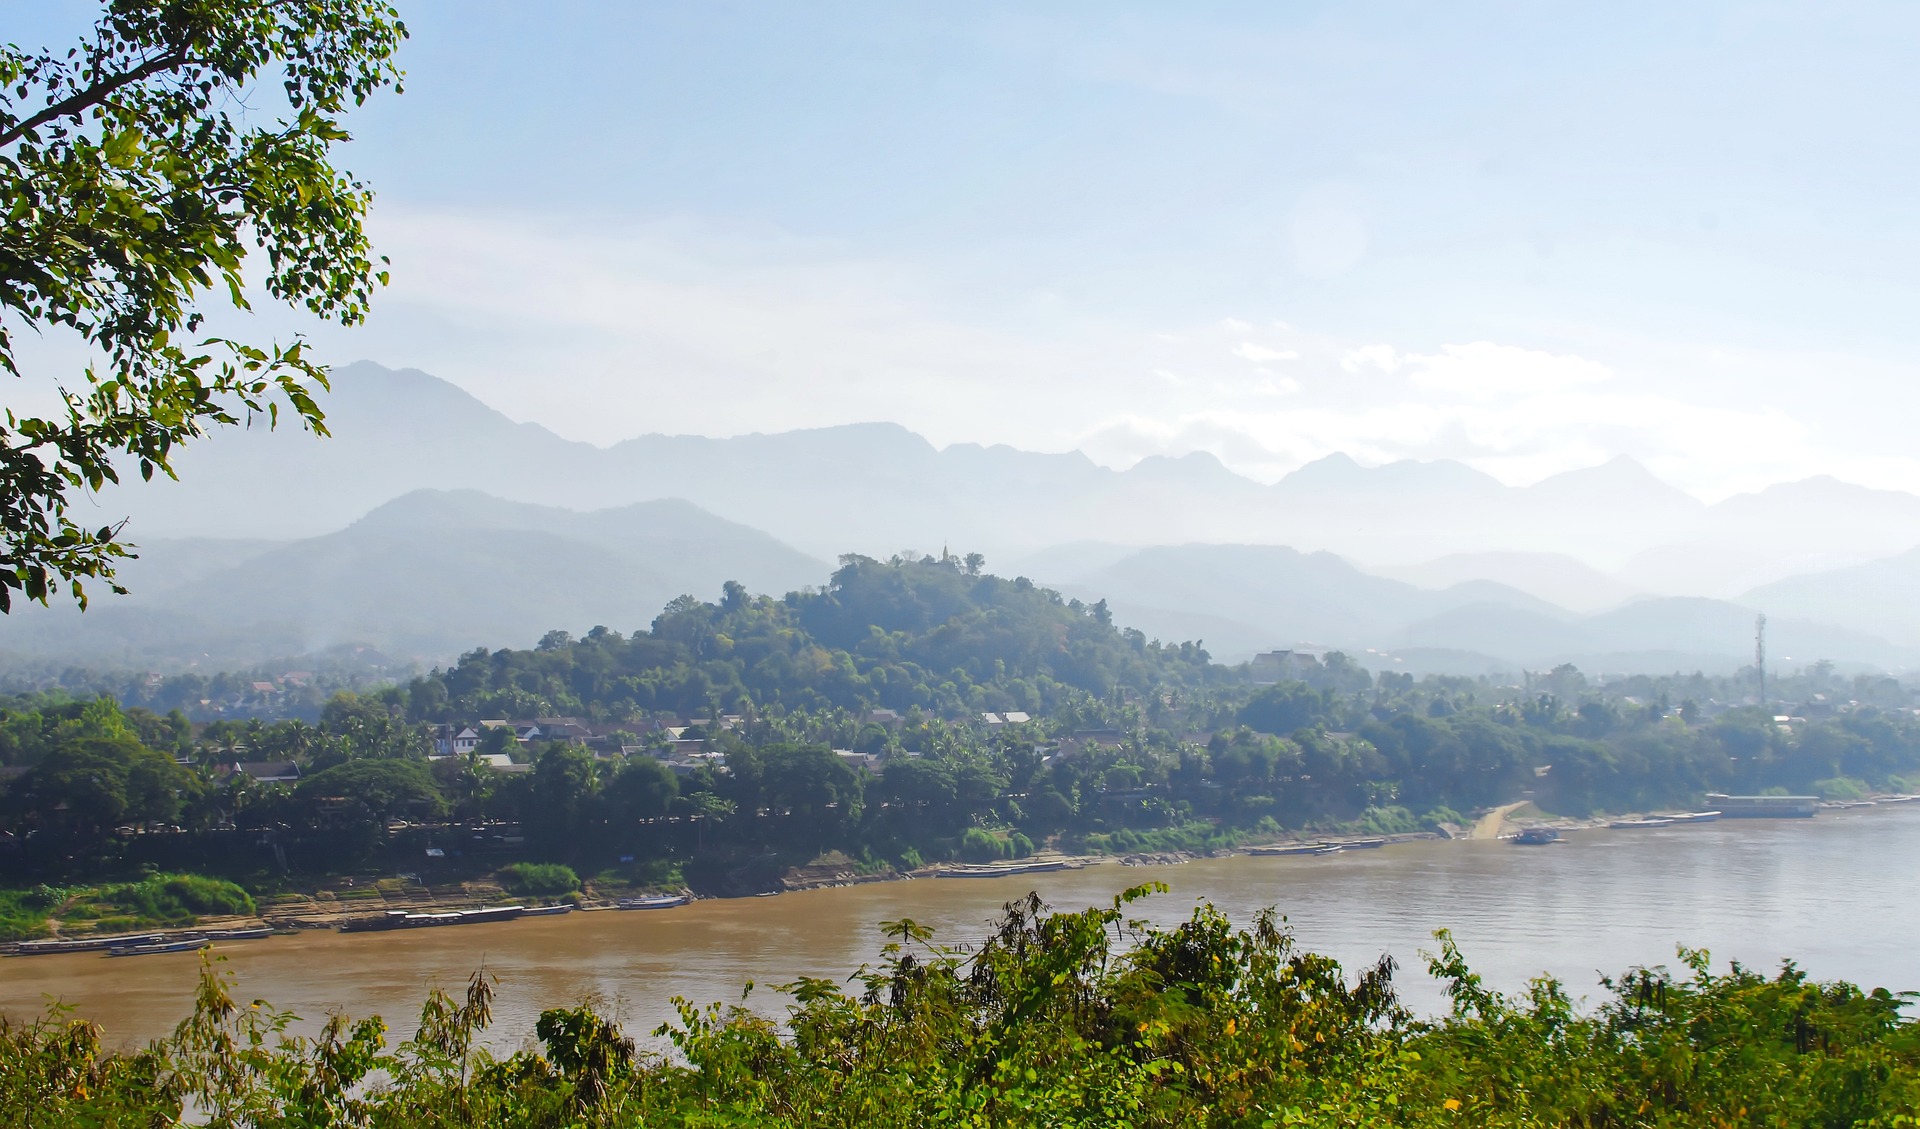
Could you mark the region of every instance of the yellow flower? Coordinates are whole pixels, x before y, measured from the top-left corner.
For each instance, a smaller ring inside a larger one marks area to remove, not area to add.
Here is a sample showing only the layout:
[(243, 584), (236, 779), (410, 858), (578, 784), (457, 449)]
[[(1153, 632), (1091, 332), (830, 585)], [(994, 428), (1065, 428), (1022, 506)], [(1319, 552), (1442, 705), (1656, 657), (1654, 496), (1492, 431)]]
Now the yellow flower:
[(1462, 1104), (1460, 1100), (1456, 1098), (1449, 1098), (1444, 1103), (1444, 1108), (1450, 1111), (1457, 1111), (1461, 1108)]
[(1235, 1034), (1237, 1029), (1237, 1025), (1235, 1019), (1229, 1019), (1225, 1025), (1224, 1032), (1227, 1036), (1231, 1036)]

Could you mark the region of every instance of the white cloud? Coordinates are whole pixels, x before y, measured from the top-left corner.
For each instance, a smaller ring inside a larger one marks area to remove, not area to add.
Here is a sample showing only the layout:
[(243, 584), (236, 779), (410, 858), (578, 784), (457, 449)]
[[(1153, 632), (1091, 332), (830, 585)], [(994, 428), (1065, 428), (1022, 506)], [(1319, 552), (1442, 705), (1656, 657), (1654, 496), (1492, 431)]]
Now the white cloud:
[(1375, 368), (1387, 373), (1397, 372), (1402, 361), (1397, 350), (1389, 344), (1372, 344), (1348, 350), (1340, 357), (1340, 368), (1349, 373), (1357, 373), (1366, 368)]
[[(1801, 415), (1757, 397), (1727, 396), (1749, 370), (1766, 372), (1772, 387), (1793, 387), (1788, 362), (1724, 350), (1718, 386), (1681, 378), (1709, 369), (1704, 351), (1608, 364), (1593, 354), (1481, 340), (1437, 345), (1342, 338), (1275, 324), (1228, 318), (1141, 328), (1075, 308), (1007, 320), (957, 302), (899, 263), (852, 258), (836, 245), (680, 223), (620, 226), (548, 223), (522, 216), (412, 212), (388, 205), (374, 235), (395, 261), (395, 283), (364, 330), (315, 332), (328, 357), (417, 366), (454, 381), (506, 413), (575, 437), (605, 443), (652, 431), (733, 434), (869, 420), (895, 420), (938, 443), (980, 442), (1059, 451), (1084, 443), (1094, 458), (1120, 466), (1146, 454), (1208, 450), (1239, 471), (1269, 480), (1335, 450), (1368, 462), (1441, 457), (1460, 459), (1514, 483), (1631, 453), (1670, 481), (1708, 497), (1823, 472), (1899, 489), (1920, 487), (1920, 465), (1895, 438), (1837, 444)], [(1818, 357), (1823, 372), (1848, 360)], [(1892, 389), (1905, 374), (1879, 377)]]
[(1297, 350), (1282, 350), (1263, 347), (1250, 342), (1243, 342), (1233, 351), (1234, 355), (1252, 362), (1261, 363), (1296, 360), (1301, 356)]
[(1480, 341), (1462, 345), (1445, 345), (1438, 354), (1405, 356), (1411, 384), (1480, 400), (1540, 394), (1606, 381), (1613, 374), (1607, 366), (1584, 358)]

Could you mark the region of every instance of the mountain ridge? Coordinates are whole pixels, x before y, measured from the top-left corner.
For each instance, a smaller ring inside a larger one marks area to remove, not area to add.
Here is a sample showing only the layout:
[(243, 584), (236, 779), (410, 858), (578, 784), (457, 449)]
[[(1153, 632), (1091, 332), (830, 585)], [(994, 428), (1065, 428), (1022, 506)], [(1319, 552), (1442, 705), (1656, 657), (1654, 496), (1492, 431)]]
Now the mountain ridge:
[[(676, 496), (817, 555), (962, 545), (996, 556), (1030, 553), (1074, 540), (1156, 544), (1259, 542), (1335, 552), (1373, 567), (1400, 567), (1457, 553), (1561, 553), (1607, 572), (1650, 560), (1627, 581), (1650, 592), (1729, 595), (1753, 586), (1740, 578), (1785, 576), (1798, 567), (1777, 533), (1782, 526), (1813, 522), (1849, 563), (1905, 548), (1875, 530), (1920, 523), (1920, 497), (1815, 478), (1705, 505), (1625, 457), (1514, 487), (1455, 460), (1405, 460), (1368, 467), (1341, 452), (1307, 463), (1270, 485), (1240, 475), (1206, 452), (1151, 457), (1121, 471), (1101, 466), (1079, 451), (1033, 453), (1001, 444), (953, 443), (942, 449), (898, 423), (869, 422), (719, 438), (651, 433), (601, 447), (562, 438), (540, 425), (515, 422), (449, 383), (425, 373), (364, 362), (339, 368), (327, 406), (334, 437), (323, 442), (300, 434), (220, 431), (180, 453), (181, 483), (131, 484), (105, 493), (96, 508), (106, 520), (130, 514), (133, 537), (308, 537), (327, 532), (412, 489), (474, 489), (507, 500), (585, 510)], [(1712, 555), (1755, 559), (1752, 565), (1707, 574), (1687, 566), (1695, 539)]]

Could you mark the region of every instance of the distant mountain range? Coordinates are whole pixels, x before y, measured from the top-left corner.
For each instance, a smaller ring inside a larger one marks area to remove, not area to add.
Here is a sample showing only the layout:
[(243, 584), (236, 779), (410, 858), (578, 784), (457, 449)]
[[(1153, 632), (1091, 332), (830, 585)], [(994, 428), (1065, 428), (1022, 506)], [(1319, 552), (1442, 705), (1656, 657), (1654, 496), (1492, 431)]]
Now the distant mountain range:
[[(1568, 661), (1591, 671), (1729, 671), (1751, 662), (1755, 606), (1701, 598), (1642, 598), (1597, 614), (1579, 615), (1502, 583), (1472, 579), (1434, 590), (1367, 573), (1335, 555), (1270, 546), (1189, 545), (1139, 550), (1072, 576), (1034, 577), (1088, 600), (1105, 597), (1118, 621), (1167, 639), (1201, 638), (1220, 657), (1232, 659), (1275, 646), (1314, 645), (1342, 648), (1377, 667), (1466, 672), (1540, 670)], [(1920, 649), (1890, 643), (1877, 632), (1839, 627), (1783, 612), (1768, 623), (1771, 652), (1780, 662), (1810, 662), (1817, 658), (1899, 669), (1920, 660)]]
[(652, 434), (602, 449), (510, 420), (436, 377), (363, 363), (337, 370), (326, 405), (333, 439), (253, 428), (219, 432), (179, 456), (180, 482), (134, 483), (102, 495), (97, 518), (127, 516), (143, 557), (123, 570), (134, 596), (100, 599), (91, 613), (35, 609), (0, 621), (0, 652), (130, 664), (277, 657), (349, 640), (434, 660), (473, 646), (524, 645), (549, 628), (641, 627), (674, 595), (713, 596), (728, 578), (769, 593), (824, 581), (838, 553), (985, 551), (992, 572), (1028, 576), (1087, 599), (1108, 598), (1119, 619), (1163, 639), (1204, 638), (1221, 658), (1310, 641), (1456, 670), (1537, 667), (1568, 658), (1604, 669), (1724, 668), (1746, 660), (1755, 609), (1774, 615), (1774, 653), (1903, 667), (1920, 637), (1920, 497), (1816, 478), (1704, 505), (1625, 458), (1516, 489), (1459, 463), (1403, 461), (1373, 468), (1329, 455), (1268, 486), (1234, 474), (1208, 454), (1148, 459), (1123, 472), (1100, 467), (1080, 453), (1044, 454), (966, 444), (939, 449), (896, 425), (870, 424), (720, 439)]
[[(1797, 573), (1884, 557), (1920, 545), (1920, 497), (1815, 478), (1707, 505), (1661, 482), (1630, 458), (1563, 474), (1527, 487), (1510, 487), (1461, 463), (1406, 461), (1366, 468), (1343, 455), (1327, 456), (1268, 486), (1234, 474), (1208, 454), (1149, 459), (1121, 472), (1098, 466), (1081, 453), (1043, 454), (963, 443), (940, 449), (895, 424), (868, 424), (720, 439), (649, 434), (605, 448), (567, 441), (536, 425), (514, 423), (454, 386), (420, 372), (360, 363), (337, 370), (327, 404), (332, 439), (254, 429), (221, 431), (180, 454), (181, 482), (133, 483), (105, 494), (101, 520), (131, 515), (134, 537), (294, 538), (324, 534), (413, 489), (471, 489), (508, 500), (586, 511), (676, 497), (823, 558), (851, 550), (884, 556), (903, 549), (981, 551), (994, 561), (1080, 541), (1143, 546), (1194, 543), (1272, 544), (1335, 552), (1370, 567), (1406, 568), (1458, 554), (1558, 554), (1608, 573), (1630, 594), (1730, 596)], [(1548, 578), (1534, 592), (1559, 592), (1565, 580)]]
[[(529, 644), (554, 627), (578, 633), (600, 623), (624, 631), (646, 626), (666, 602), (684, 593), (714, 599), (724, 580), (739, 580), (755, 592), (780, 593), (826, 581), (832, 565), (677, 499), (583, 513), (502, 500), (473, 491), (419, 490), (384, 504), (336, 533), (291, 541), (196, 539), (154, 542), (123, 573), (129, 597), (101, 597), (92, 611), (28, 608), (0, 623), (0, 656), (141, 668), (232, 667), (354, 644), (425, 664), (443, 662), (465, 649)], [(1437, 589), (1372, 574), (1331, 553), (1258, 545), (1121, 546), (1082, 542), (1030, 556), (1015, 571), (1089, 602), (1106, 599), (1118, 622), (1164, 640), (1204, 639), (1217, 657), (1230, 662), (1276, 646), (1315, 645), (1344, 649), (1377, 668), (1468, 673), (1545, 669), (1567, 660), (1593, 671), (1732, 670), (1748, 660), (1754, 608), (1704, 598), (1644, 598), (1584, 616), (1499, 581), (1467, 578)], [(1898, 668), (1920, 661), (1920, 652), (1887, 642), (1880, 631), (1819, 623), (1844, 618), (1819, 600), (1835, 588), (1811, 576), (1792, 582), (1764, 603), (1780, 612), (1770, 626), (1776, 656)], [(1920, 582), (1920, 553), (1872, 569), (1890, 598)], [(1470, 562), (1449, 561), (1444, 567), (1470, 574)]]
[(369, 644), (397, 657), (437, 662), (473, 647), (527, 646), (549, 629), (584, 630), (599, 623), (623, 631), (646, 627), (670, 599), (688, 593), (715, 600), (724, 579), (736, 579), (755, 591), (782, 592), (823, 581), (830, 567), (757, 531), (723, 520), (680, 500), (665, 500), (588, 513), (504, 501), (471, 491), (416, 491), (385, 504), (338, 532), (284, 543), (202, 540), (151, 543), (124, 575), (129, 597), (102, 596), (84, 615), (68, 607), (28, 608), (0, 624), (0, 652), (114, 665), (171, 666), (198, 658), (210, 666), (230, 666), (320, 651), (343, 643)]

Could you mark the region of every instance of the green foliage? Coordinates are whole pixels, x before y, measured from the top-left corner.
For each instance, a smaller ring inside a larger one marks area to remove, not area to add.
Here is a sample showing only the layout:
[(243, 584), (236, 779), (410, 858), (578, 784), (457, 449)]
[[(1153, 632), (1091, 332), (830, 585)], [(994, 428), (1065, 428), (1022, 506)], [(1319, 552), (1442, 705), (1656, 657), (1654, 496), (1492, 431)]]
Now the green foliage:
[(593, 883), (603, 892), (616, 887), (641, 891), (679, 891), (686, 888), (687, 883), (681, 864), (668, 859), (652, 859), (626, 863), (594, 874)]
[(582, 885), (580, 878), (571, 868), (561, 864), (518, 862), (502, 868), (497, 872), (497, 878), (504, 889), (515, 895), (552, 897), (571, 893), (580, 889)]
[(1825, 800), (1834, 801), (1849, 801), (1863, 799), (1871, 789), (1865, 782), (1843, 777), (1837, 777), (1814, 781), (1812, 785), (1813, 793)]
[(1407, 808), (1395, 805), (1369, 807), (1362, 812), (1358, 824), (1363, 831), (1375, 835), (1406, 834), (1420, 830), (1421, 823)]
[(650, 710), (705, 717), (748, 701), (760, 708), (928, 710), (946, 716), (992, 710), (1043, 711), (1080, 692), (1104, 696), (1120, 686), (1142, 693), (1164, 684), (1195, 685), (1229, 678), (1196, 644), (1163, 645), (1116, 629), (1093, 608), (1025, 581), (968, 573), (959, 559), (882, 562), (849, 555), (822, 590), (790, 593), (783, 599), (726, 595), (717, 605), (686, 596), (669, 603), (646, 632), (627, 637), (604, 630), (576, 640), (558, 632), (534, 650), (471, 653), (432, 679), (441, 685), (429, 693), (414, 683), (429, 720), (598, 713), (618, 719)]
[[(1920, 775), (1920, 715), (1853, 702), (1783, 728), (1758, 709), (1717, 707), (1703, 678), (1595, 686), (1569, 667), (1539, 681), (1582, 700), (1456, 678), (1365, 677), (1331, 656), (1314, 681), (1256, 688), (1191, 645), (1161, 646), (1113, 628), (1097, 610), (1023, 583), (971, 572), (953, 559), (884, 562), (849, 557), (829, 590), (766, 599), (731, 585), (717, 604), (675, 599), (646, 633), (551, 632), (535, 650), (480, 653), (408, 686), (332, 695), (310, 722), (214, 722), (195, 732), (185, 718), (57, 693), (0, 702), (0, 757), (20, 771), (0, 786), (0, 830), (13, 834), (24, 881), (96, 880), (151, 864), (263, 878), (284, 868), (329, 871), (459, 868), (476, 852), (488, 868), (523, 859), (603, 873), (618, 860), (677, 866), (705, 893), (765, 889), (785, 868), (834, 851), (876, 873), (883, 863), (1017, 857), (1045, 844), (1095, 852), (1206, 853), (1284, 829), (1399, 834), (1470, 822), (1471, 813), (1530, 794), (1542, 809), (1574, 815), (1698, 806), (1706, 792), (1793, 792), (1855, 797)], [(504, 725), (487, 730), (529, 772), (500, 772), (476, 757), (429, 758), (431, 722), (570, 715), (602, 734), (598, 748), (549, 740), (523, 748)], [(298, 782), (269, 784), (232, 769), (237, 761), (293, 761)], [(1720, 712), (1685, 718), (1669, 708), (1669, 690), (1687, 690)], [(472, 842), (470, 851), (421, 857), (422, 849)], [(1025, 723), (981, 718), (1028, 705)], [(1856, 687), (1890, 703), (1899, 687)]]
[(1255, 694), (1239, 712), (1239, 723), (1263, 732), (1284, 736), (1325, 722), (1332, 713), (1330, 698), (1302, 682), (1284, 682), (1269, 687)]
[(32, 890), (0, 890), (0, 941), (18, 941), (44, 936), (48, 933), (47, 916), (53, 902)]
[[(959, 853), (963, 859), (974, 862), (992, 862), (1016, 856), (1016, 849), (1012, 838), (1006, 835), (993, 833), (977, 827), (967, 829), (962, 837)], [(1028, 854), (1032, 845), (1028, 843)]]
[(1031, 896), (1013, 903), (985, 943), (948, 948), (914, 920), (885, 921), (879, 961), (855, 974), (851, 993), (834, 980), (803, 978), (780, 988), (791, 1001), (781, 1024), (743, 1008), (675, 1001), (678, 1018), (655, 1033), (673, 1046), (671, 1057), (643, 1053), (615, 1023), (584, 1005), (543, 1010), (533, 1030), (540, 1045), (498, 1057), (479, 1044), (492, 1019), (492, 979), (474, 975), (462, 1001), (430, 993), (413, 1037), (390, 1048), (384, 1022), (333, 1017), (315, 1036), (292, 1035), (294, 1017), (261, 1004), (239, 1007), (208, 964), (191, 1017), (147, 1051), (104, 1053), (96, 1030), (57, 1011), (39, 1024), (0, 1029), (1, 1124), (174, 1124), (188, 1099), (212, 1125), (519, 1126), (1119, 1126), (1602, 1126), (1908, 1126), (1920, 1097), (1920, 1028), (1900, 1015), (1901, 995), (1812, 981), (1790, 964), (1770, 978), (1736, 966), (1716, 974), (1704, 954), (1681, 950), (1683, 973), (1637, 968), (1604, 983), (1605, 998), (1584, 1012), (1549, 978), (1512, 997), (1487, 989), (1444, 932), (1429, 969), (1449, 986), (1451, 1013), (1422, 1021), (1398, 1005), (1391, 961), (1349, 973), (1331, 959), (1298, 950), (1271, 910), (1239, 929), (1207, 904), (1170, 929), (1130, 919), (1128, 904), (1160, 887), (1139, 887), (1100, 908), (1056, 914)]
[(0, 891), (0, 934), (0, 939), (17, 940), (46, 934), (47, 918), (57, 915), (71, 932), (82, 926), (101, 933), (193, 924), (203, 916), (249, 916), (256, 912), (255, 902), (245, 890), (230, 881), (191, 874), (156, 874), (137, 881), (63, 889), (45, 887)]
[(445, 804), (426, 765), (419, 760), (383, 759), (351, 760), (300, 780), (296, 794), (334, 805), (345, 819), (380, 821), (408, 817), (430, 817), (440, 814)]
[(99, 902), (137, 920), (170, 924), (191, 924), (198, 916), (222, 916), (249, 915), (255, 913), (255, 902), (244, 890), (232, 882), (195, 875), (160, 875), (137, 882), (102, 887), (98, 895)]
[(203, 338), (201, 303), (210, 291), (237, 309), (247, 310), (245, 259), (254, 246), (265, 251), (264, 290), (275, 299), (350, 326), (364, 318), (372, 288), (387, 276), (374, 262), (361, 224), (372, 193), (328, 163), (331, 147), (349, 138), (339, 121), (346, 110), (400, 78), (393, 55), (406, 33), (393, 8), (376, 0), (194, 0), (182, 3), (110, 3), (76, 50), (0, 48), (0, 203), (7, 211), (0, 265), (0, 369), (19, 376), (11, 327), (71, 331), (105, 364), (84, 369), (84, 392), (62, 391), (62, 410), (47, 417), (6, 418), (0, 440), (0, 613), (17, 593), (42, 602), (64, 580), (84, 604), (83, 578), (112, 579), (114, 562), (128, 554), (117, 526), (82, 527), (70, 499), (117, 481), (122, 467), (171, 476), (174, 449), (217, 425), (276, 420), (283, 405), (315, 432), (326, 430), (313, 392), (325, 386), (325, 372), (296, 342), (271, 348)]

